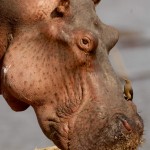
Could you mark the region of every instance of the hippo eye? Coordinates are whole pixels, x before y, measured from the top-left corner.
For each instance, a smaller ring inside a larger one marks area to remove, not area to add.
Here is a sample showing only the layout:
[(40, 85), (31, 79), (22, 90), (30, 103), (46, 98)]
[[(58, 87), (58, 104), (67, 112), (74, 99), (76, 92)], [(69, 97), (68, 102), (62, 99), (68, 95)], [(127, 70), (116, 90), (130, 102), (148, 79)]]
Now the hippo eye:
[(77, 40), (77, 44), (80, 49), (86, 52), (90, 52), (94, 51), (97, 47), (98, 43), (98, 39), (91, 33), (87, 34), (83, 35), (85, 36), (80, 35)]
[(90, 40), (88, 37), (85, 37), (80, 40), (80, 45), (83, 49), (86, 48), (88, 49), (90, 45), (89, 45), (91, 41)]
[(93, 42), (91, 41), (89, 37), (84, 37), (82, 38), (81, 38), (78, 44), (79, 48), (82, 48), (80, 49), (87, 51), (85, 52), (90, 52), (92, 49)]

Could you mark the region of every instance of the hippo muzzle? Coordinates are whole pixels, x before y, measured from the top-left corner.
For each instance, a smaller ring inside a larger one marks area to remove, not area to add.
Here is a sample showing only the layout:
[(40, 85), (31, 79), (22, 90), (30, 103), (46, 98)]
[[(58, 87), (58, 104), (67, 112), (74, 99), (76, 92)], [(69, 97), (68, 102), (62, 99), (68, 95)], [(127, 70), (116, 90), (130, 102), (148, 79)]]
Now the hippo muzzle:
[[(109, 52), (114, 46), (118, 40), (118, 32), (113, 28), (102, 23), (97, 16), (95, 12), (95, 6), (100, 0), (68, 0), (52, 1), (52, 5), (48, 0), (44, 1), (38, 0), (28, 1), (29, 5), (24, 1), (5, 0), (0, 2), (0, 19), (2, 23), (0, 25), (0, 36), (1, 75), (1, 92), (7, 102), (14, 111), (22, 111), (32, 106), (35, 111), (40, 126), (46, 136), (54, 142), (57, 146), (63, 150), (135, 150), (141, 142), (144, 126), (141, 117), (138, 115), (136, 107), (132, 101), (125, 100), (120, 81), (118, 77), (113, 70), (109, 61), (108, 56)], [(8, 42), (7, 38), (8, 34), (12, 34), (12, 39)], [(9, 2), (10, 6), (5, 2)]]

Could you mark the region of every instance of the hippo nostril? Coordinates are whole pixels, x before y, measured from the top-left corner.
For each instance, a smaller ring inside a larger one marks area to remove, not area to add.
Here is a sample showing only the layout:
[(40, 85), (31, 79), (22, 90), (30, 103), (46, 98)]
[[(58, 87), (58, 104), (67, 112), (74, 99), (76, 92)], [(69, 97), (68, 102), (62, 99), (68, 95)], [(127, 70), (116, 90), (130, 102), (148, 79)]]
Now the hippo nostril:
[(128, 132), (132, 132), (134, 130), (135, 131), (137, 127), (136, 122), (135, 124), (135, 120), (133, 120), (130, 118), (129, 118), (123, 114), (117, 114), (116, 119), (121, 123), (119, 123), (121, 126), (123, 130), (123, 132), (125, 128)]
[(95, 49), (96, 51), (96, 49), (98, 45), (98, 38), (91, 33), (87, 33), (83, 35), (81, 34), (79, 34), (79, 36), (77, 40), (77, 44), (80, 49), (86, 52), (93, 52)]
[(132, 131), (132, 129), (131, 125), (127, 122), (128, 121), (123, 119), (121, 120), (124, 127), (130, 132)]

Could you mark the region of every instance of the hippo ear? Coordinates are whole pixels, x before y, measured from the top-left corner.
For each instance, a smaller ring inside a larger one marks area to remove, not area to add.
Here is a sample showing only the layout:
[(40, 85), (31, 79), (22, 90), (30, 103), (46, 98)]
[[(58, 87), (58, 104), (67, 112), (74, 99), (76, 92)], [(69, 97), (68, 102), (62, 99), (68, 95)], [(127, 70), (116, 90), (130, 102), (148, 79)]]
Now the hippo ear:
[(67, 14), (70, 3), (70, 0), (60, 0), (59, 4), (58, 5), (52, 13), (51, 15), (53, 18), (56, 17), (62, 17), (66, 14)]
[(101, 0), (91, 0), (95, 3), (93, 4), (98, 4)]

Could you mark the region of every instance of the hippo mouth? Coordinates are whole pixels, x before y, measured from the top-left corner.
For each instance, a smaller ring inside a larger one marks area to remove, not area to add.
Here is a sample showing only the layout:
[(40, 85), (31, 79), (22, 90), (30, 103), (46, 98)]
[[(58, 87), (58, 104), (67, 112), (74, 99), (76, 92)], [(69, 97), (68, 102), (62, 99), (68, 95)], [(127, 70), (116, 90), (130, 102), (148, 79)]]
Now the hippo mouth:
[[(51, 127), (51, 131), (54, 130), (52, 131), (50, 135), (54, 137), (48, 137), (53, 139), (54, 143), (56, 143), (61, 149), (70, 150), (83, 150), (88, 148), (90, 150), (94, 149), (99, 150), (136, 150), (139, 145), (142, 144), (143, 127), (143, 123), (141, 117), (137, 115), (136, 121), (133, 121), (124, 115), (120, 113), (113, 115), (111, 118), (104, 121), (105, 123), (102, 128), (94, 128), (94, 130), (90, 127), (88, 128), (86, 124), (83, 131), (82, 126), (80, 126), (80, 131), (77, 127), (75, 123), (75, 128), (71, 134), (70, 134), (67, 139), (67, 133), (66, 131), (66, 136), (62, 135), (61, 136), (62, 130), (61, 128), (61, 132), (58, 132), (58, 127), (52, 120), (54, 127), (53, 129)], [(78, 141), (73, 141), (76, 139)], [(77, 134), (75, 136), (74, 132), (75, 133)], [(64, 125), (65, 124), (61, 125), (64, 126)], [(76, 145), (76, 147), (73, 146)], [(75, 137), (77, 136), (78, 138)]]
[[(139, 145), (142, 144), (142, 136), (143, 132), (142, 128), (144, 127), (141, 127), (130, 120), (125, 116), (122, 114), (115, 114), (117, 115), (113, 116), (111, 123), (105, 124), (107, 125), (100, 129), (97, 128), (96, 132), (92, 136), (92, 134), (89, 130), (87, 134), (86, 132), (86, 137), (82, 137), (83, 135), (82, 131), (80, 134), (78, 131), (78, 141), (75, 141), (72, 143), (71, 140), (69, 145), (70, 145), (68, 149), (75, 149), (73, 150), (83, 149), (83, 150), (87, 148), (91, 150), (96, 148), (96, 150), (136, 150)], [(73, 147), (72, 144), (78, 146), (77, 147)], [(79, 144), (73, 144), (74, 143), (74, 142)]]
[(143, 131), (143, 126), (144, 128), (143, 122), (141, 118), (138, 114), (128, 115), (121, 112), (122, 113), (116, 113), (108, 116), (108, 114), (104, 114), (103, 117), (99, 117), (99, 115), (91, 111), (92, 113), (88, 112), (88, 117), (85, 118), (85, 114), (81, 112), (77, 118), (76, 119), (74, 126), (74, 128), (70, 136), (69, 146), (68, 149), (79, 150), (87, 150), (85, 149), (92, 150), (136, 150), (139, 145), (142, 144), (143, 138), (142, 139)]
[(137, 115), (136, 121), (133, 121), (127, 117), (123, 114), (116, 114), (108, 121), (109, 123), (100, 131), (100, 135), (104, 135), (101, 137), (97, 138), (96, 143), (100, 143), (100, 145), (98, 146), (100, 150), (136, 150), (138, 146), (142, 143), (143, 127), (143, 123), (141, 118), (138, 116)]

